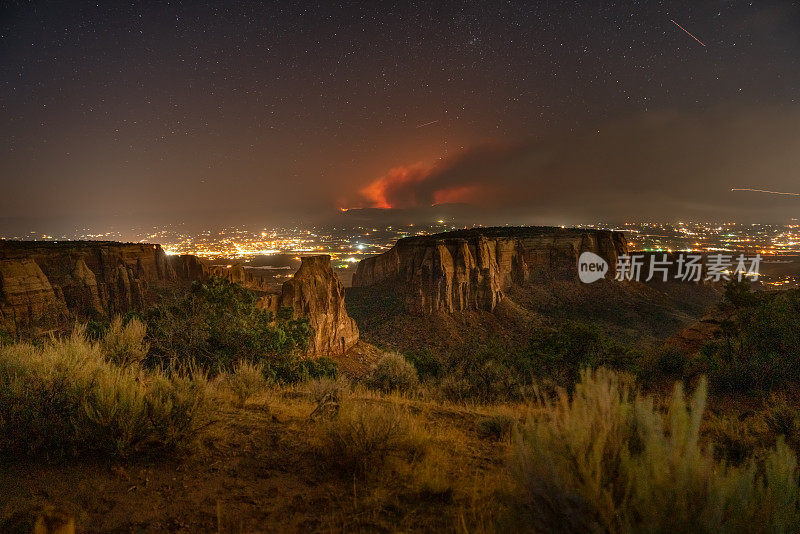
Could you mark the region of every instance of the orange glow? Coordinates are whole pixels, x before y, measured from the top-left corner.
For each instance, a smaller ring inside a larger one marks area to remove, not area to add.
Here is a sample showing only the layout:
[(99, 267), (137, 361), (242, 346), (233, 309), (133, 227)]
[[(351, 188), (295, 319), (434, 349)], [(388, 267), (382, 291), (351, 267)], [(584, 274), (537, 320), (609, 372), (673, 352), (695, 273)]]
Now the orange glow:
[(406, 207), (417, 204), (414, 198), (410, 198), (400, 203), (403, 205), (392, 205), (389, 199), (393, 192), (402, 189), (405, 185), (424, 181), (428, 176), (430, 172), (430, 168), (422, 163), (418, 163), (410, 166), (402, 166), (393, 168), (386, 174), (375, 180), (360, 191), (361, 195), (367, 200), (369, 207), (376, 208), (389, 209), (395, 207)]
[(479, 184), (469, 184), (468, 185), (458, 186), (435, 191), (433, 193), (433, 201), (434, 205), (438, 204), (457, 203), (468, 203), (477, 201), (483, 189)]

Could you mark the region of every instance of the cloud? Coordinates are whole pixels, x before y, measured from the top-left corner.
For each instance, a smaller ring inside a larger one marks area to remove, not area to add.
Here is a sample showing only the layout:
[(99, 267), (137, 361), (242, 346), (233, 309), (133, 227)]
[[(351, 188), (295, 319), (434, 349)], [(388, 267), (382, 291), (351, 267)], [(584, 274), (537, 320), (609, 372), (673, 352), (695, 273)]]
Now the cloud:
[(479, 145), (431, 165), (418, 164), (394, 169), (363, 187), (355, 203), (364, 207), (405, 208), (455, 202), (472, 204), (478, 209), (518, 220), (601, 220), (694, 218), (699, 219), (780, 220), (800, 214), (798, 198), (734, 191), (730, 188), (759, 188), (784, 191), (796, 191), (800, 182), (800, 108), (783, 109), (723, 110), (699, 114), (664, 112), (650, 113), (609, 122), (581, 130), (545, 133), (537, 138), (515, 143)]
[(392, 208), (404, 208), (417, 206), (420, 202), (415, 193), (419, 184), (429, 178), (432, 172), (431, 168), (420, 163), (404, 167), (394, 167), (386, 174), (371, 182), (359, 192), (367, 207), (387, 209)]

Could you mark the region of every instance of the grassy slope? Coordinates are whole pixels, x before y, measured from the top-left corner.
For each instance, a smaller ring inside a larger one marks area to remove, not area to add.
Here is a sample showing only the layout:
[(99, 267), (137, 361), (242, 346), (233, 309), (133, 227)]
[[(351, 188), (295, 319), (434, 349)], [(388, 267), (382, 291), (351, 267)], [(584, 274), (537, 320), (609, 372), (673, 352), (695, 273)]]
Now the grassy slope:
[[(44, 460), (8, 462), (0, 472), (0, 486), (5, 490), (0, 505), (0, 529), (5, 532), (36, 517), (37, 511), (50, 505), (76, 519), (77, 531), (194, 532), (383, 532), (406, 531), (453, 532), (494, 532), (505, 519), (511, 490), (508, 468), (509, 439), (480, 434), (482, 421), (499, 414), (521, 422), (532, 410), (524, 405), (458, 406), (360, 390), (351, 400), (371, 406), (406, 407), (423, 425), (432, 441), (422, 461), (390, 463), (374, 474), (351, 476), (330, 468), (314, 449), (323, 420), (308, 420), (316, 405), (305, 386), (271, 390), (252, 400), (245, 408), (237, 408), (230, 394), (218, 388), (213, 416), (216, 422), (205, 431), (200, 449), (181, 458), (146, 461), (111, 462), (87, 459), (50, 462)], [(703, 435), (725, 445), (728, 438), (760, 441), (755, 448), (774, 446), (776, 436), (762, 430), (765, 406), (760, 402), (731, 402), (713, 402), (703, 424)], [(754, 435), (741, 437), (742, 424)]]
[[(498, 494), (505, 448), (502, 442), (478, 437), (478, 422), (491, 412), (515, 410), (507, 407), (469, 409), (364, 393), (357, 401), (367, 403), (398, 403), (410, 406), (433, 436), (432, 451), (421, 464), (399, 464), (378, 475), (352, 478), (326, 468), (314, 452), (314, 431), (320, 423), (307, 419), (315, 404), (301, 391), (283, 390), (260, 397), (241, 410), (224, 398), (216, 404), (214, 425), (208, 429), (200, 450), (181, 459), (130, 463), (110, 463), (83, 459), (56, 463), (36, 461), (9, 463), (0, 472), (0, 487), (6, 488), (0, 511), (0, 525), (9, 529), (8, 518), (32, 516), (44, 505), (54, 505), (76, 518), (78, 531), (195, 531), (254, 532), (305, 531), (392, 531), (399, 530), (454, 531), (469, 525), (471, 531), (499, 512)], [(447, 489), (433, 495), (420, 480), (443, 477)], [(446, 456), (437, 454), (437, 450), (448, 451)]]

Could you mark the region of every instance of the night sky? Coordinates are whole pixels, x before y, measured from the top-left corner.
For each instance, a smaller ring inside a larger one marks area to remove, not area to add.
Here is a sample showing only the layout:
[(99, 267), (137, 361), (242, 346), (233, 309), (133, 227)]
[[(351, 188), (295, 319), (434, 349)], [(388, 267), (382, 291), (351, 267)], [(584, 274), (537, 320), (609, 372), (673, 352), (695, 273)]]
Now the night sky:
[(800, 196), (730, 191), (734, 187), (800, 193), (800, 2), (692, 1), (664, 2), (442, 2), (389, 4), (385, 2), (322, 3), (284, 2), (0, 2), (0, 225), (63, 223), (262, 222), (266, 225), (316, 222), (345, 208), (416, 208), (452, 202), (486, 222), (565, 224), (596, 221), (693, 219), (786, 222), (800, 215)]

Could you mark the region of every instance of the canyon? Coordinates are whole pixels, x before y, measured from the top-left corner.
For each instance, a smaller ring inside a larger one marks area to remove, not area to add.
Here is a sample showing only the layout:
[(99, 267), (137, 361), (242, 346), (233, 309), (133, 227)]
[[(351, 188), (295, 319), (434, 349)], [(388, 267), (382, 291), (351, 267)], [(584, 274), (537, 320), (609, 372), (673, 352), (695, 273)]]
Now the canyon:
[(276, 291), (238, 265), (224, 267), (207, 265), (202, 259), (190, 255), (168, 256), (159, 244), (103, 242), (99, 241), (45, 242), (0, 241), (0, 331), (19, 337), (34, 337), (68, 329), (74, 321), (110, 317), (130, 311), (140, 311), (157, 301), (157, 289), (169, 286), (185, 286), (190, 282), (206, 280), (215, 275), (259, 292), (259, 306), (274, 312), (283, 307), (293, 307), (295, 317), (307, 317), (315, 331), (306, 356), (333, 356), (344, 353), (358, 341), (359, 333), (355, 322), (348, 316), (344, 306), (344, 290), (331, 266), (329, 256), (313, 256), (302, 258), (300, 269)]
[[(34, 336), (68, 329), (74, 321), (101, 318), (142, 310), (156, 302), (160, 287), (187, 287), (189, 283), (219, 277), (257, 292), (259, 306), (274, 313), (291, 306), (295, 317), (307, 317), (314, 333), (306, 356), (336, 356), (346, 352), (359, 341), (359, 328), (345, 307), (345, 291), (327, 255), (302, 257), (298, 271), (282, 284), (269, 283), (243, 264), (213, 265), (193, 255), (168, 256), (158, 244), (99, 242), (38, 242), (0, 241), (0, 330), (15, 336)], [(597, 254), (611, 266), (607, 278), (613, 277), (617, 257), (628, 252), (623, 234), (611, 231), (544, 227), (500, 227), (471, 229), (400, 239), (388, 252), (361, 260), (353, 277), (353, 288), (374, 288), (380, 302), (400, 297), (404, 311), (416, 316), (438, 312), (493, 311), (509, 292), (532, 283), (577, 280), (577, 257), (587, 251)]]
[(126, 244), (110, 242), (36, 242), (2, 241), (0, 245), (0, 328), (14, 334), (24, 331), (33, 333), (63, 328), (76, 318), (107, 317), (143, 308), (149, 300), (149, 288), (157, 283), (175, 281), (176, 274), (161, 246), (150, 244)]
[(578, 280), (577, 261), (580, 254), (587, 251), (595, 253), (608, 263), (610, 272), (606, 278), (613, 277), (617, 258), (629, 252), (623, 233), (613, 231), (548, 227), (495, 227), (464, 230), (400, 239), (388, 252), (361, 260), (353, 277), (353, 287), (387, 285), (402, 294), (406, 311), (415, 314), (477, 310), (492, 311), (513, 286), (557, 280)]

